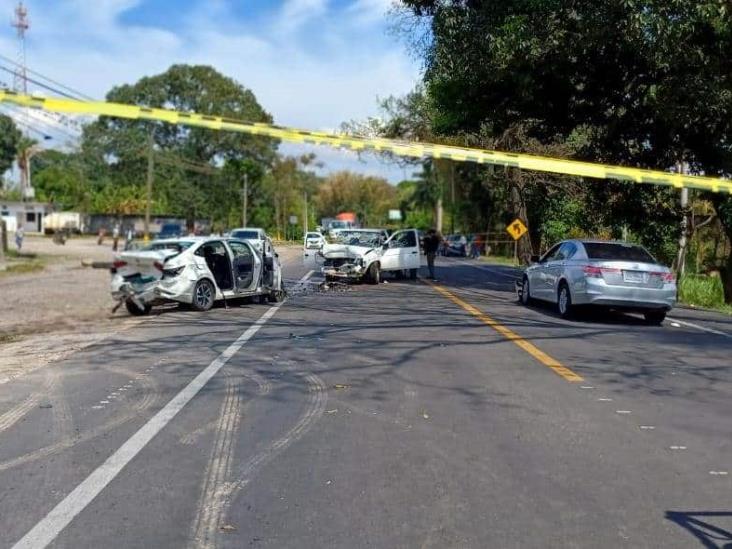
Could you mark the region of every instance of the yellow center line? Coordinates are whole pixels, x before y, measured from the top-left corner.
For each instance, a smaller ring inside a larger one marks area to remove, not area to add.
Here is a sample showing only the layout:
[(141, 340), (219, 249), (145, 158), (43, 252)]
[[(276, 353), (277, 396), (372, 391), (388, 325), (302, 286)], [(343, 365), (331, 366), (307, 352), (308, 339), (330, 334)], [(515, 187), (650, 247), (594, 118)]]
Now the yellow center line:
[(549, 368), (566, 380), (572, 382), (582, 382), (583, 378), (562, 364), (510, 329), (504, 326), (472, 305), (464, 301), (444, 287), (428, 281), (423, 281), (439, 293), (493, 329), (533, 357), (541, 363)]

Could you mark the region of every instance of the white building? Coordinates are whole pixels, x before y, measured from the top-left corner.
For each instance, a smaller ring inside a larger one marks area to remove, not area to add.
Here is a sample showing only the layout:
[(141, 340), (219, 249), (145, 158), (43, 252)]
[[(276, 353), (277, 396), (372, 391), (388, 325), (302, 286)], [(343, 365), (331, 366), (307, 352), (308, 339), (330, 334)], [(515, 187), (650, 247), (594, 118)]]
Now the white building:
[(6, 223), (7, 230), (10, 232), (16, 232), (17, 228), (22, 226), (26, 233), (43, 233), (43, 217), (52, 211), (49, 204), (34, 202), (13, 202), (0, 200), (0, 215)]

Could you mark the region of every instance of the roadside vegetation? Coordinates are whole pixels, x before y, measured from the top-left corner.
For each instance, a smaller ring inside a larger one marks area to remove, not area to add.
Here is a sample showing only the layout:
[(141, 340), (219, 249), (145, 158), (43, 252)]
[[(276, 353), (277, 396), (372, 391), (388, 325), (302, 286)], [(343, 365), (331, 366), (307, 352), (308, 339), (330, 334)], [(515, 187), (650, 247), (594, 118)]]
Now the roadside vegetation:
[(0, 271), (0, 276), (5, 276), (38, 272), (44, 270), (46, 263), (46, 258), (34, 254), (24, 253), (19, 253), (15, 250), (8, 250), (6, 254), (6, 266), (5, 270)]
[[(725, 5), (717, 1), (619, 0), (571, 3), (544, 0), (528, 3), (517, 0), (458, 2), (450, 0), (402, 0), (392, 12), (393, 28), (425, 63), (423, 79), (409, 95), (382, 99), (380, 117), (343, 123), (343, 129), (356, 134), (459, 145), (723, 177), (732, 175), (732, 96), (729, 92), (728, 52), (732, 51), (732, 21)], [(38, 198), (65, 210), (113, 214), (142, 214), (146, 204), (146, 172), (152, 166), (152, 213), (208, 220), (214, 232), (241, 225), (244, 181), (248, 189), (248, 224), (263, 227), (279, 238), (301, 239), (304, 212), (312, 229), (321, 218), (352, 210), (367, 226), (441, 228), (443, 233), (491, 234), (493, 255), (513, 256), (512, 246), (505, 246), (505, 226), (518, 216), (530, 230), (518, 243), (522, 262), (568, 236), (619, 239), (640, 243), (680, 274), (684, 302), (732, 303), (732, 197), (690, 190), (688, 207), (682, 208), (677, 189), (569, 177), (437, 159), (417, 161), (382, 156), (402, 166), (406, 179), (395, 186), (382, 179), (343, 172), (320, 178), (316, 155), (282, 156), (277, 139), (172, 126), (159, 123), (102, 117), (85, 126), (77, 149), (70, 152), (46, 151), (33, 157), (32, 166)], [(242, 84), (208, 66), (174, 65), (163, 73), (111, 89), (106, 97), (111, 101), (184, 110), (272, 124), (273, 120), (258, 98)], [(0, 171), (29, 146), (10, 120), (0, 115)], [(400, 209), (402, 221), (389, 222), (388, 212)]]

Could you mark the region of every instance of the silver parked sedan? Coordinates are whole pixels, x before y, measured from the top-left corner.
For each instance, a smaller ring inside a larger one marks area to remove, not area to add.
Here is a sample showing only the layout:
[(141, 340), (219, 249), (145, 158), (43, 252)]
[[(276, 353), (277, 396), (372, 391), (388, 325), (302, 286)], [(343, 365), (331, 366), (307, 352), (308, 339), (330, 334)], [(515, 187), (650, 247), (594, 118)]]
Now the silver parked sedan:
[(675, 276), (669, 268), (658, 263), (649, 252), (640, 246), (624, 242), (584, 240), (568, 240), (555, 245), (541, 258), (532, 258), (533, 264), (526, 269), (518, 289), (519, 297), (522, 303), (527, 305), (534, 299), (556, 303), (560, 316), (570, 317), (575, 306), (590, 305), (643, 313), (647, 321), (654, 324), (662, 323), (667, 313), (674, 306), (677, 292)]

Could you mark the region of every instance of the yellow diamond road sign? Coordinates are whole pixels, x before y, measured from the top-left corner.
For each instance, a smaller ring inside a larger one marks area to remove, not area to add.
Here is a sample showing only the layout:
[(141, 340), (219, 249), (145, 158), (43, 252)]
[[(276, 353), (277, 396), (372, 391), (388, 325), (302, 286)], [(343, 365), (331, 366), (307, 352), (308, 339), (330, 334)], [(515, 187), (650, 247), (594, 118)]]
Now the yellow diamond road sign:
[(514, 240), (520, 239), (528, 230), (521, 220), (517, 218), (506, 227), (506, 231), (512, 236)]

